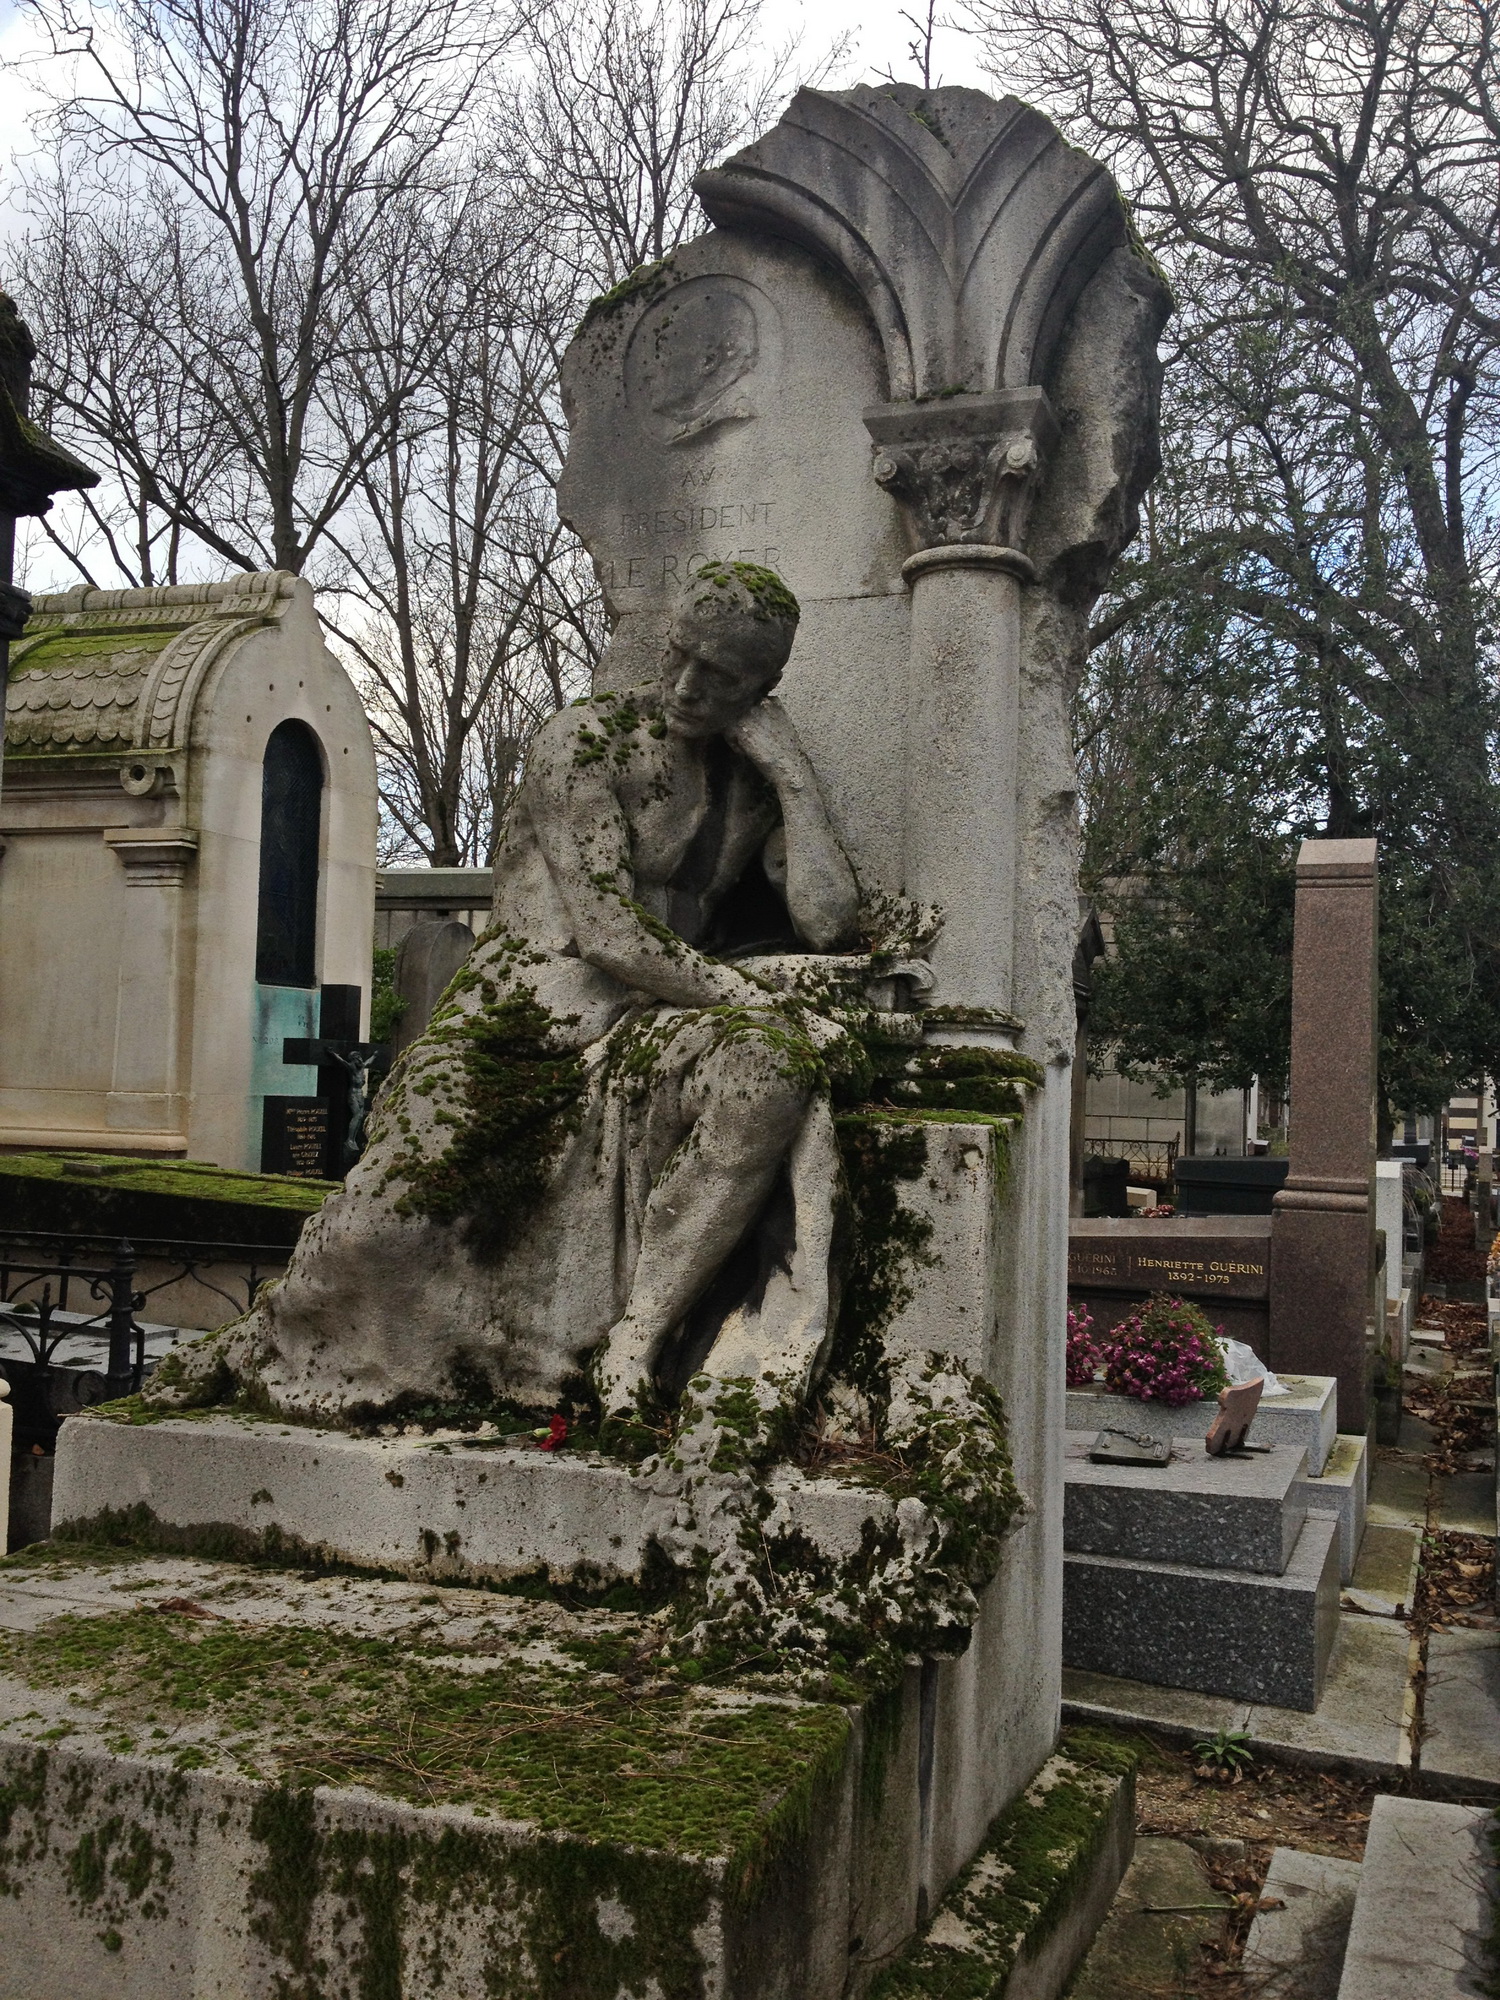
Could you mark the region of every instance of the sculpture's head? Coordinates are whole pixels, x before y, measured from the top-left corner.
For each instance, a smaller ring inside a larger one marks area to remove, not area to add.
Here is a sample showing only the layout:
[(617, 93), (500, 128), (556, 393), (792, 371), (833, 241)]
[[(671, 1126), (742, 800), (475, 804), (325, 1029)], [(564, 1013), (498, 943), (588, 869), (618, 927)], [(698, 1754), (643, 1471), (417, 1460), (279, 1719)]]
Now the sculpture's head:
[(669, 728), (680, 737), (707, 738), (729, 729), (776, 685), (790, 653), (800, 613), (795, 597), (774, 571), (748, 562), (706, 563), (693, 579), (670, 630), (664, 713)]

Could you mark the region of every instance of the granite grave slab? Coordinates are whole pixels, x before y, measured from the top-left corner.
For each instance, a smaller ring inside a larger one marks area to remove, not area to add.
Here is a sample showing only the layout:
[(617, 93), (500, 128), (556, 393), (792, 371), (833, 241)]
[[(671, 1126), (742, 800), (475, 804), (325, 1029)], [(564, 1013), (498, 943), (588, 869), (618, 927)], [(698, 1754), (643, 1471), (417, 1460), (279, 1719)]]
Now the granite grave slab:
[[(1336, 1381), (1331, 1377), (1280, 1377), (1288, 1394), (1263, 1398), (1250, 1434), (1251, 1442), (1298, 1446), (1307, 1453), (1309, 1474), (1322, 1474), (1337, 1435)], [(1098, 1385), (1067, 1391), (1066, 1425), (1069, 1430), (1099, 1429), (1107, 1424), (1151, 1431), (1160, 1436), (1202, 1441), (1215, 1412), (1213, 1404), (1196, 1401), (1176, 1408), (1115, 1394)]]
[(1285, 1572), (1306, 1518), (1305, 1452), (1294, 1446), (1274, 1446), (1268, 1454), (1239, 1458), (1211, 1458), (1198, 1446), (1174, 1439), (1172, 1463), (1162, 1468), (1093, 1464), (1088, 1457), (1093, 1433), (1069, 1432), (1065, 1447), (1064, 1545), (1067, 1551), (1276, 1575)]

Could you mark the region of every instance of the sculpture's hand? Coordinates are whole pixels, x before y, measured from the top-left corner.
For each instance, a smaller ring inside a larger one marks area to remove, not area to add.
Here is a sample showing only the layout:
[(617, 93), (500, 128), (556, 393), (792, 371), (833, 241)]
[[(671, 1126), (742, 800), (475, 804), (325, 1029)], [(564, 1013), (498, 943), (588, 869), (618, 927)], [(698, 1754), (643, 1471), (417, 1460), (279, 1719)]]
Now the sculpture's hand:
[(829, 821), (813, 768), (787, 714), (778, 702), (768, 696), (724, 732), (724, 740), (750, 760), (777, 791), (786, 844), (785, 898), (799, 937), (819, 950), (830, 951), (852, 941), (857, 929), (858, 885)]
[(752, 708), (725, 732), (725, 740), (749, 759), (780, 793), (785, 788), (799, 790), (812, 780), (811, 767), (789, 716), (775, 697), (767, 697)]

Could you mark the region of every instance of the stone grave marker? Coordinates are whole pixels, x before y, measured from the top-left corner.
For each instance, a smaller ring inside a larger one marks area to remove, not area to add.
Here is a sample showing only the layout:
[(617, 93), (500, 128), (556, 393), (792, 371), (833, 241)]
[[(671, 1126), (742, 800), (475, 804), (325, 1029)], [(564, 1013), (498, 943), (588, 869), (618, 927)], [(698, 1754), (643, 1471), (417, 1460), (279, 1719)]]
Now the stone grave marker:
[[(1372, 840), (1308, 840), (1299, 849), (1294, 937), (1289, 1166), (1286, 1182), (1274, 1198), (1270, 1269), (1270, 1364), (1277, 1372), (1336, 1375), (1339, 1427), (1358, 1434), (1367, 1427), (1370, 1389), (1370, 1325), (1377, 1303), (1374, 1297), (1374, 1182), (1376, 1147), (1377, 952), (1377, 844)], [(1383, 1335), (1385, 1314), (1382, 1298), (1375, 1323)]]
[[(698, 1970), (726, 2000), (786, 1994), (836, 2000), (903, 1945), (1053, 1751), (1060, 1703), (1063, 1325), (1076, 894), (1068, 697), (1097, 595), (1156, 463), (1156, 340), (1167, 307), (1107, 175), (1016, 100), (897, 87), (799, 93), (776, 128), (698, 183), (713, 229), (594, 303), (564, 363), (570, 450), (559, 503), (597, 564), (614, 630), (592, 694), (538, 734), (496, 858), (493, 920), (378, 1103), (365, 1156), (305, 1232), (285, 1280), (236, 1326), (158, 1373), (153, 1424), (84, 1420), (64, 1430), (57, 1513), (80, 1535), (103, 1509), (143, 1506), (178, 1547), (200, 1530), (428, 1579), (665, 1593), (657, 1661), (763, 1658), (801, 1698), (835, 1670), (856, 1720), (795, 1840), (735, 1920), (756, 1945)], [(871, 1439), (929, 1469), (919, 1494), (863, 1474)], [(287, 1426), (197, 1408), (229, 1383)], [(778, 1724), (751, 1683), (728, 1694), (768, 1728)], [(632, 1887), (612, 1938), (647, 1923)], [(322, 1812), (356, 1812), (335, 1787)]]

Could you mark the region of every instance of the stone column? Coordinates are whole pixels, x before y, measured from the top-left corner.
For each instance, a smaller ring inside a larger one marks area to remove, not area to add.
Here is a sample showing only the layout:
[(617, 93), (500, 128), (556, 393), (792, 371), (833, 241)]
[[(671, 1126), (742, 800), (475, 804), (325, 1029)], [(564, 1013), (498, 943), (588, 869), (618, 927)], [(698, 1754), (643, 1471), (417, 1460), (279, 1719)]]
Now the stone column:
[(180, 1088), (180, 1036), (184, 881), (197, 847), (197, 835), (185, 828), (106, 828), (104, 838), (124, 867), (126, 894), (122, 926), (112, 1084), (106, 1107), (107, 1124), (123, 1133), (185, 1133), (185, 1107)]
[(945, 926), (931, 954), (935, 977), (934, 1006), (1011, 1013), (1018, 837), (1016, 767), (1021, 661), (1021, 591), (1036, 574), (1021, 545), (1037, 473), (1057, 428), (1043, 391), (1027, 388), (867, 409), (864, 420), (875, 442), (874, 478), (900, 501), (915, 551), (902, 569), (913, 596), (906, 735), (909, 804), (904, 841), (904, 889), (911, 900), (940, 907)]
[(1337, 1375), (1339, 1429), (1363, 1434), (1368, 1424), (1369, 1360), (1368, 1331), (1372, 1309), (1377, 1025), (1377, 843), (1373, 840), (1308, 840), (1298, 856), (1293, 964), (1289, 1174), (1274, 1204), (1270, 1262), (1270, 1363), (1275, 1371)]

